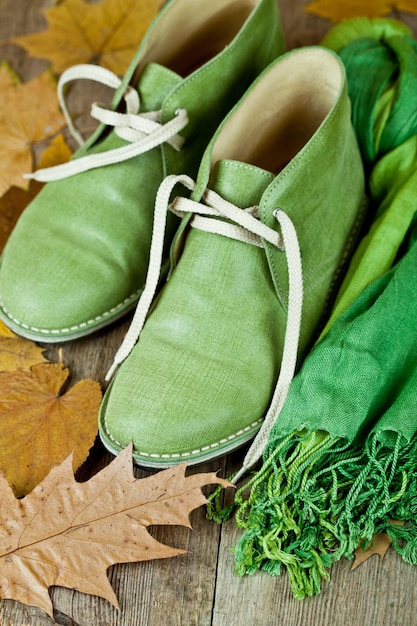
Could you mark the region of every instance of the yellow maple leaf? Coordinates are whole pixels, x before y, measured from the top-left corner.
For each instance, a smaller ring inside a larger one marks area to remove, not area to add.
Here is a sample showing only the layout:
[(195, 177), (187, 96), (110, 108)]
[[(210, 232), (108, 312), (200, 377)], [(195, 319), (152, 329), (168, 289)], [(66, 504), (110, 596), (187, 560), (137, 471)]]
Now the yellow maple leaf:
[[(0, 253), (1, 253), (11, 232), (24, 209), (30, 203), (43, 187), (43, 183), (31, 180), (27, 191), (16, 186), (11, 186), (0, 198)], [(43, 151), (40, 156), (37, 166), (39, 168), (45, 168), (60, 164), (68, 161), (71, 155), (71, 150), (67, 144), (64, 137), (60, 134), (53, 138)], [(3, 168), (7, 170), (7, 164)]]
[(43, 186), (43, 184), (36, 181), (31, 181), (28, 190), (21, 189), (15, 186), (10, 187), (0, 198), (0, 253), (1, 253), (9, 236), (22, 212), (38, 193)]
[(29, 189), (29, 181), (25, 180), (22, 175), (33, 170), (33, 147), (54, 136), (59, 130), (65, 126), (65, 120), (59, 109), (58, 100), (56, 94), (56, 82), (49, 71), (38, 76), (26, 83), (16, 83), (9, 79), (8, 84), (3, 72), (3, 83), (0, 83), (0, 161), (2, 165), (0, 173), (0, 197), (12, 186), (24, 189)]
[(17, 85), (20, 81), (17, 75), (13, 70), (7, 61), (0, 62), (0, 102), (4, 101), (4, 91), (12, 88)]
[(70, 159), (72, 152), (63, 135), (60, 134), (52, 139), (41, 155), (37, 166), (39, 169), (46, 168), (67, 162)]
[(43, 32), (14, 37), (13, 42), (25, 48), (31, 56), (50, 60), (54, 71), (59, 74), (72, 65), (80, 63), (95, 62), (118, 74), (124, 73), (130, 63), (147, 28), (160, 6), (160, 0), (105, 0), (95, 3), (88, 3), (83, 0), (64, 0), (58, 4), (44, 11), (49, 28)]
[(80, 381), (63, 395), (58, 395), (70, 372), (62, 364), (42, 363), (31, 367), (31, 369), (0, 373), (0, 470), (5, 476), (18, 497), (27, 494), (47, 475), (51, 468), (61, 463), (67, 456), (73, 452), (74, 471), (84, 462), (94, 442), (97, 432), (97, 417), (101, 399), (101, 391), (99, 383), (89, 379)]
[(344, 19), (361, 16), (372, 18), (382, 17), (388, 15), (394, 10), (402, 11), (417, 14), (417, 5), (414, 0), (368, 0), (365, 2), (362, 0), (339, 0), (336, 2), (333, 0), (315, 0), (306, 7), (306, 11), (324, 18), (326, 18), (334, 22), (338, 22)]
[(0, 319), (0, 337), (17, 337), (17, 335), (15, 335)]
[(0, 337), (0, 371), (12, 371), (24, 369), (30, 369), (31, 366), (46, 361), (42, 354), (44, 350), (35, 343), (23, 338), (15, 336), (5, 337)]
[(0, 319), (0, 372), (5, 371), (12, 371), (20, 369), (30, 369), (31, 366), (46, 361), (43, 355), (44, 349), (32, 342), (16, 335)]

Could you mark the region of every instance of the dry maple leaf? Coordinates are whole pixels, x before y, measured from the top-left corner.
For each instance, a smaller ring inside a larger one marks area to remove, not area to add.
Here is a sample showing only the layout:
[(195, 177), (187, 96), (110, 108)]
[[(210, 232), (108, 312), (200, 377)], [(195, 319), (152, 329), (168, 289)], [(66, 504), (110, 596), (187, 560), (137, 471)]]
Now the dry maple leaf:
[(146, 530), (151, 525), (182, 525), (190, 528), (189, 513), (206, 502), (200, 487), (214, 483), (230, 485), (213, 474), (196, 474), (185, 477), (185, 464), (165, 470), (144, 479), (135, 479), (132, 469), (132, 450), (129, 445), (115, 460), (84, 484), (76, 482), (73, 475), (71, 457), (52, 470), (42, 483), (30, 494), (21, 500), (15, 498), (6, 480), (0, 476), (1, 523), (0, 528), (0, 596), (40, 607), (52, 616), (52, 605), (47, 589), (53, 585), (74, 588), (82, 592), (99, 596), (118, 606), (117, 600), (107, 577), (106, 569), (113, 564), (171, 557), (185, 552), (159, 543)]
[(156, 15), (161, 0), (106, 0), (95, 3), (87, 3), (83, 0), (64, 0), (58, 4), (44, 11), (48, 24), (48, 29), (41, 32), (16, 37), (11, 41), (25, 48), (31, 56), (50, 60), (54, 71), (59, 74), (69, 67), (77, 63), (96, 62), (118, 74), (124, 73), (130, 63), (151, 20)]
[[(43, 186), (43, 184), (36, 181), (30, 181), (28, 191), (12, 185), (0, 198), (0, 253), (3, 250), (8, 238), (21, 214), (26, 207), (34, 198)], [(1, 137), (0, 140), (1, 145)]]
[(21, 83), (20, 79), (11, 66), (7, 61), (2, 61), (0, 64), (0, 111), (5, 107), (7, 103), (7, 99), (5, 95), (8, 91), (13, 89)]
[(0, 337), (17, 337), (17, 335), (15, 335), (0, 319)]
[(74, 450), (74, 471), (84, 462), (94, 442), (97, 432), (97, 417), (101, 399), (101, 391), (99, 383), (89, 379), (80, 381), (60, 397), (59, 393), (70, 372), (61, 364), (46, 363), (32, 366), (29, 371), (24, 370), (0, 373), (0, 468), (18, 497), (27, 493), (43, 480), (51, 468), (61, 463)]
[(361, 16), (372, 18), (386, 16), (395, 10), (413, 13), (417, 13), (417, 5), (415, 0), (367, 0), (365, 3), (364, 0), (339, 0), (336, 2), (333, 0), (316, 0), (306, 7), (306, 10), (311, 13), (330, 20), (333, 22), (338, 22), (344, 19)]
[(63, 135), (59, 134), (51, 140), (42, 153), (38, 163), (38, 169), (46, 168), (68, 162), (72, 154), (72, 151), (66, 142)]
[(20, 370), (29, 370), (31, 366), (45, 362), (47, 361), (43, 356), (43, 348), (39, 347), (33, 342), (17, 336), (11, 337), (2, 337), (0, 334), (0, 372)]
[(0, 372), (7, 371), (14, 371), (20, 369), (29, 369), (33, 365), (47, 361), (43, 356), (43, 348), (41, 348), (34, 343), (16, 335), (0, 320)]
[[(10, 187), (0, 198), (0, 254), (6, 243), (8, 238), (21, 214), (26, 207), (35, 197), (43, 187), (43, 184), (32, 179), (27, 190), (14, 186)], [(71, 151), (64, 138), (61, 134), (53, 138), (49, 145), (44, 149), (37, 164), (38, 168), (45, 168), (60, 164), (68, 161), (71, 155)]]
[(56, 83), (50, 72), (46, 72), (26, 83), (14, 84), (10, 82), (3, 89), (0, 83), (0, 161), (2, 165), (0, 173), (0, 197), (12, 186), (24, 189), (29, 189), (29, 181), (25, 180), (22, 175), (27, 172), (31, 172), (33, 168), (33, 146), (40, 143), (53, 136), (65, 125), (65, 120), (59, 109), (58, 100), (56, 94)]

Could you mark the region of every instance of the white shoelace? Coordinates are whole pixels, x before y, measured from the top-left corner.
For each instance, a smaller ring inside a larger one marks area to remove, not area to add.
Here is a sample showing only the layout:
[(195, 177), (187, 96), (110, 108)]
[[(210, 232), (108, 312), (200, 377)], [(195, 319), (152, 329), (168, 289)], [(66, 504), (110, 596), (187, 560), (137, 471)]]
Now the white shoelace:
[[(170, 196), (176, 184), (180, 183), (192, 192), (195, 187), (194, 181), (186, 175), (170, 175), (160, 185), (156, 198), (150, 256), (147, 276), (145, 286), (130, 327), (106, 377), (108, 382), (117, 368), (131, 352), (139, 337), (157, 289), (162, 265), (164, 239), (168, 209), (181, 216), (191, 212), (190, 226), (209, 232), (215, 233), (263, 248), (263, 241), (267, 241), (286, 254), (289, 278), (288, 312), (281, 368), (271, 403), (263, 424), (245, 458), (241, 469), (233, 479), (235, 483), (261, 457), (271, 430), (284, 404), (295, 371), (298, 349), (301, 322), (303, 295), (303, 285), (301, 255), (296, 230), (290, 218), (281, 210), (277, 209), (274, 214), (281, 227), (282, 235), (261, 222), (257, 217), (258, 207), (253, 207), (243, 210), (224, 199), (214, 191), (208, 189), (203, 196), (204, 204), (183, 197), (176, 198), (169, 207)], [(212, 217), (219, 217), (234, 222), (230, 223)]]
[[(91, 109), (91, 116), (103, 124), (114, 127), (116, 135), (130, 143), (108, 151), (84, 156), (64, 164), (38, 170), (30, 174), (25, 174), (25, 178), (46, 182), (62, 179), (85, 171), (127, 160), (150, 150), (164, 143), (168, 143), (178, 151), (181, 147), (184, 140), (178, 134), (188, 123), (187, 111), (178, 108), (173, 119), (163, 125), (160, 121), (161, 117), (161, 111), (154, 111), (140, 114), (140, 101), (138, 92), (129, 85), (123, 95), (126, 106), (126, 113), (121, 113), (103, 108), (94, 102)], [(57, 88), (58, 99), (69, 129), (72, 135), (79, 145), (83, 145), (84, 140), (74, 125), (66, 105), (64, 93), (64, 87), (69, 82), (80, 79), (90, 79), (115, 89), (120, 88), (122, 81), (114, 73), (102, 67), (86, 64), (81, 64), (68, 69), (60, 77)]]

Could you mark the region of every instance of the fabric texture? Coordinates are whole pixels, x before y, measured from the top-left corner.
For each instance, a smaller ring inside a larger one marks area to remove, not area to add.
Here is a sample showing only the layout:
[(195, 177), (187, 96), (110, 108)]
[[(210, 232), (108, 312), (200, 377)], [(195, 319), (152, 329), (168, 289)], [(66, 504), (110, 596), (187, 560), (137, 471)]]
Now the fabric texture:
[(351, 558), (356, 548), (368, 545), (377, 532), (387, 532), (394, 546), (407, 562), (417, 564), (417, 526), (415, 518), (417, 486), (417, 332), (417, 300), (414, 287), (417, 268), (417, 220), (415, 216), (417, 131), (414, 93), (417, 88), (417, 45), (404, 25), (388, 20), (356, 19), (343, 23), (331, 30), (323, 43), (338, 50), (347, 72), (354, 124), (366, 169), (370, 207), (365, 231), (350, 265), (328, 324), (291, 385), (287, 401), (272, 430), (261, 468), (236, 494), (237, 524), (245, 530), (236, 547), (237, 570), (241, 575), (260, 569), (275, 575), (287, 569), (294, 595), (300, 598), (320, 592), (322, 579), (329, 579), (330, 565), (343, 556)]

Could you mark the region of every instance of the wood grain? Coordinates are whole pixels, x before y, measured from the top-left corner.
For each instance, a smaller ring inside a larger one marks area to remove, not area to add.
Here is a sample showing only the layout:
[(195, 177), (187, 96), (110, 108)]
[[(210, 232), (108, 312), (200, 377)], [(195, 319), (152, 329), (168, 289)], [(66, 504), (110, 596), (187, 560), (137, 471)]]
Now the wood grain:
[[(330, 583), (324, 585), (320, 596), (303, 601), (293, 600), (286, 576), (273, 578), (263, 574), (240, 578), (235, 575), (232, 549), (240, 533), (231, 521), (220, 527), (206, 520), (204, 508), (192, 514), (193, 531), (182, 528), (155, 528), (151, 530), (160, 541), (188, 550), (185, 556), (167, 560), (115, 566), (109, 570), (109, 576), (120, 602), (119, 611), (103, 600), (63, 588), (52, 588), (51, 594), (55, 610), (54, 621), (39, 610), (8, 600), (0, 602), (0, 626), (49, 626), (54, 623), (66, 626), (304, 626), (417, 626), (417, 569), (405, 564), (391, 549), (383, 561), (375, 556), (353, 573), (349, 573), (350, 563), (343, 561), (334, 566)], [(36, 75), (47, 66), (47, 62), (31, 59), (21, 49), (6, 42), (12, 36), (43, 29), (46, 25), (41, 9), (49, 4), (46, 0), (0, 0), (0, 60), (7, 59), (25, 81)], [(81, 341), (48, 348), (48, 357), (57, 361), (59, 350), (65, 363), (72, 371), (72, 383), (84, 377), (91, 377), (101, 382), (130, 320), (126, 318), (108, 329)], [(313, 16), (303, 11), (309, 0), (279, 0), (288, 49), (318, 43), (330, 25), (327, 21)], [(204, 464), (194, 471), (219, 471), (224, 477), (238, 467), (243, 455), (241, 450), (225, 459)], [(110, 461), (110, 457), (97, 442), (88, 462), (78, 474), (84, 480)], [(85, 87), (75, 92), (73, 103), (79, 111), (88, 110), (92, 95)], [(400, 15), (416, 32), (417, 20), (409, 15)], [(141, 478), (149, 473), (137, 468), (136, 475)]]

